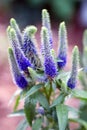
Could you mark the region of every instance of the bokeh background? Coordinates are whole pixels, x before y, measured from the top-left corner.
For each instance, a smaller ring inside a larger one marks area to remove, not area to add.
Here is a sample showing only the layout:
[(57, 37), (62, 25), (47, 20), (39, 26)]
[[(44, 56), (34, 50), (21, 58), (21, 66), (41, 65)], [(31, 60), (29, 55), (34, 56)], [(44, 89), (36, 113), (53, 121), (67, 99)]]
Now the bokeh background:
[[(61, 21), (65, 21), (66, 23), (67, 28), (68, 32), (68, 40), (69, 48), (68, 52), (69, 54), (68, 59), (69, 61), (66, 68), (69, 70), (71, 65), (71, 52), (74, 45), (77, 44), (79, 47), (80, 53), (82, 50), (82, 35), (85, 28), (86, 30), (87, 26), (87, 0), (0, 0), (0, 130), (7, 130), (5, 129), (12, 130), (16, 130), (16, 125), (20, 122), (20, 118), (9, 118), (7, 117), (12, 111), (13, 104), (9, 106), (8, 107), (8, 103), (12, 95), (15, 91), (18, 88), (13, 84), (9, 68), (8, 62), (8, 58), (7, 49), (9, 45), (9, 44), (6, 33), (6, 29), (9, 24), (9, 21), (11, 17), (15, 18), (19, 25), (21, 30), (22, 30), (28, 25), (33, 25), (33, 24), (38, 27), (38, 30), (36, 36), (38, 45), (40, 45), (40, 39), (41, 19), (41, 11), (43, 8), (48, 9), (49, 13), (50, 13), (52, 28), (53, 31), (54, 47), (57, 52), (58, 40), (58, 28), (59, 24)], [(77, 102), (79, 101), (72, 100), (72, 106), (78, 107)], [(75, 129), (72, 126), (71, 130)]]

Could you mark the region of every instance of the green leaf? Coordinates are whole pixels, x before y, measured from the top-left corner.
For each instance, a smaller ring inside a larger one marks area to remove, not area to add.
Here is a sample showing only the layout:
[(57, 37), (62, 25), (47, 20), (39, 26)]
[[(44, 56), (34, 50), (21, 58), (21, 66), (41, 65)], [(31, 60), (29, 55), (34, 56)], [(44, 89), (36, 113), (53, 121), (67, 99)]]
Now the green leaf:
[(75, 108), (68, 106), (67, 105), (68, 111), (69, 111), (73, 113), (81, 114), (80, 113), (81, 111)]
[(18, 125), (16, 129), (17, 130), (26, 130), (29, 125), (28, 124), (27, 120), (25, 119), (23, 119)]
[(57, 77), (57, 81), (58, 79), (67, 80), (69, 78), (70, 74), (70, 72), (60, 72), (58, 76)]
[[(42, 127), (42, 130), (49, 130), (49, 128), (47, 127)], [(51, 130), (52, 130), (52, 129), (51, 128)]]
[(12, 113), (7, 116), (9, 117), (15, 117), (20, 116), (24, 116), (25, 114), (23, 109), (20, 109), (20, 110), (13, 112)]
[(44, 108), (49, 109), (49, 104), (45, 96), (40, 92), (39, 91), (36, 95), (35, 99), (37, 99), (37, 100), (40, 104), (40, 106), (41, 104)]
[(81, 82), (81, 83), (86, 91), (87, 88), (87, 79), (86, 72), (85, 74), (82, 70), (79, 74), (79, 78)]
[(12, 96), (8, 104), (9, 105), (14, 102), (15, 98), (19, 95), (21, 95), (19, 94), (23, 91), (22, 90), (18, 90), (20, 89), (16, 90), (14, 94)]
[(57, 87), (58, 88), (60, 89), (61, 87), (61, 91), (65, 92), (66, 94), (67, 92), (67, 88), (68, 90), (67, 84), (66, 86), (67, 80), (69, 78), (64, 77), (66, 78), (57, 79), (59, 80), (56, 79)]
[(24, 104), (24, 110), (26, 118), (30, 126), (32, 126), (32, 122), (35, 116), (35, 104), (30, 102), (28, 97), (27, 99), (26, 97)]
[(33, 80), (36, 81), (38, 76), (35, 70), (34, 70), (30, 67), (28, 67), (28, 70)]
[(87, 115), (86, 117), (87, 109), (87, 101), (83, 102), (81, 103), (83, 103), (80, 107), (81, 114), (80, 112), (79, 117), (83, 120), (87, 121)]
[(38, 73), (30, 67), (28, 67), (28, 70), (34, 82), (35, 81), (41, 81), (45, 80), (44, 75), (44, 73), (39, 73), (41, 72)]
[(76, 98), (84, 100), (87, 100), (87, 92), (83, 90), (78, 89), (74, 89), (73, 91), (72, 89), (72, 95)]
[(41, 105), (46, 109), (49, 109), (49, 105), (48, 101), (44, 95), (42, 94), (44, 93), (42, 93), (38, 91), (38, 92), (35, 93), (29, 97), (29, 99), (31, 103), (35, 103), (35, 105), (38, 101), (40, 104)]
[(34, 86), (26, 93), (26, 97), (24, 98), (26, 98), (38, 91), (43, 85), (44, 84), (38, 84)]
[(16, 111), (19, 105), (20, 100), (20, 96), (19, 94), (16, 98), (15, 104), (14, 107), (14, 111)]
[(55, 92), (56, 90), (56, 81), (53, 81), (52, 83), (52, 87)]
[(74, 118), (73, 120), (73, 118), (69, 118), (69, 121), (73, 122), (77, 122), (78, 123), (86, 129), (84, 130), (87, 130), (87, 122), (83, 120), (78, 118)]
[(62, 104), (61, 104), (57, 106), (56, 105), (57, 118), (58, 118), (59, 130), (65, 130), (68, 122), (68, 109), (66, 105)]
[(54, 107), (59, 104), (63, 102), (65, 97), (65, 96), (62, 92), (53, 102), (51, 106), (50, 107), (50, 108)]
[(32, 126), (32, 130), (39, 130), (41, 128), (42, 120), (43, 119), (39, 118), (35, 120)]

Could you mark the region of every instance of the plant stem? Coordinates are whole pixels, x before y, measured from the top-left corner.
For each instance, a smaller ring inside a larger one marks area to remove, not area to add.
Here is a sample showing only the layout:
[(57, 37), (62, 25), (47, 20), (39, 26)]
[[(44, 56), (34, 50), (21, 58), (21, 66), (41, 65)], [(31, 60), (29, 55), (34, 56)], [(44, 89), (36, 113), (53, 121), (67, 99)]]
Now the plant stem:
[(52, 82), (50, 80), (50, 86), (48, 99), (50, 104), (50, 99), (52, 91)]
[(49, 94), (48, 96), (47, 91), (45, 87), (43, 87), (44, 91), (45, 94), (48, 101), (49, 103)]

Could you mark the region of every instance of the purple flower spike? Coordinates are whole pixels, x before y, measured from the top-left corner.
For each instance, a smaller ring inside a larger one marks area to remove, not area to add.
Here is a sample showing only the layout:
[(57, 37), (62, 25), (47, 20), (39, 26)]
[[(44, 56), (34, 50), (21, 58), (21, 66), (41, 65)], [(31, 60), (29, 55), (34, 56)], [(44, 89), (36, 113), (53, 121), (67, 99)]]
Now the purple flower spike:
[(29, 61), (24, 55), (21, 50), (22, 49), (16, 48), (15, 49), (15, 56), (20, 69), (24, 71), (29, 67), (31, 67), (31, 63)]
[(58, 66), (59, 68), (63, 68), (65, 66), (67, 61), (66, 56), (64, 56), (60, 53), (58, 56), (58, 58), (62, 61), (58, 61)]
[(41, 66), (41, 62), (37, 52), (37, 50), (35, 38), (35, 34), (37, 30), (38, 29), (34, 26), (30, 26), (28, 27), (24, 30), (23, 41), (24, 43), (22, 49), (25, 55), (30, 61), (33, 65), (34, 67), (34, 69), (40, 68)]
[(25, 56), (21, 49), (19, 47), (17, 43), (18, 43), (18, 42), (15, 31), (12, 27), (10, 30), (10, 37), (12, 45), (14, 55), (17, 63), (20, 69), (23, 71), (27, 70), (28, 67), (31, 67), (31, 63), (30, 62)]
[(46, 27), (48, 29), (49, 35), (50, 48), (52, 49), (53, 45), (52, 31), (51, 29), (50, 16), (47, 10), (45, 9), (43, 9), (42, 12), (42, 26)]
[(48, 29), (46, 27), (42, 27), (41, 34), (41, 36), (42, 40), (41, 38), (42, 42), (43, 49), (44, 55), (43, 54), (44, 58), (44, 68), (46, 75), (50, 78), (54, 78), (57, 74), (57, 69), (56, 64), (53, 57), (51, 53), (51, 51), (49, 47), (49, 43), (50, 45), (49, 40)]
[(27, 87), (28, 86), (28, 82), (27, 81), (23, 75), (15, 75), (15, 79), (16, 83), (19, 87), (23, 89)]
[(45, 68), (45, 72), (50, 78), (54, 78), (57, 74), (57, 72), (55, 64), (53, 60), (52, 61), (52, 57), (48, 57), (50, 58), (45, 58), (45, 64), (44, 62)]
[(78, 66), (79, 54), (78, 47), (76, 45), (73, 50), (72, 64), (72, 69), (71, 74), (69, 80), (68, 78), (67, 86), (72, 89), (75, 88), (77, 80), (78, 68)]
[(28, 85), (28, 83), (24, 76), (21, 74), (19, 69), (16, 63), (15, 58), (13, 52), (11, 48), (9, 48), (8, 53), (9, 53), (9, 57), (10, 65), (12, 72), (13, 80), (16, 85), (22, 89), (26, 88)]
[(15, 31), (19, 42), (19, 44), (21, 47), (23, 43), (22, 39), (22, 35), (19, 27), (15, 19), (13, 18), (11, 18), (10, 23), (11, 27), (14, 28)]
[(62, 69), (66, 64), (67, 60), (67, 33), (66, 29), (65, 24), (64, 22), (60, 23), (59, 30), (59, 44), (58, 55), (58, 59), (62, 61), (58, 61), (58, 62), (57, 65), (58, 63), (58, 68)]
[(67, 86), (72, 89), (74, 89), (76, 85), (76, 79), (75, 81), (71, 78), (70, 78), (67, 83)]

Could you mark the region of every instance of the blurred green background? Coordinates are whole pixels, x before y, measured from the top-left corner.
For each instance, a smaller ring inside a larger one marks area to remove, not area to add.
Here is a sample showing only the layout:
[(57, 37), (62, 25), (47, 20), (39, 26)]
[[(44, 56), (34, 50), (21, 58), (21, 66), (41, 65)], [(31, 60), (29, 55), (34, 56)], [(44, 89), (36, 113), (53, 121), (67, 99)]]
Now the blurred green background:
[(40, 21), (41, 19), (41, 10), (44, 8), (48, 9), (51, 15), (53, 20), (59, 21), (66, 20), (64, 21), (69, 21), (73, 20), (73, 18), (77, 15), (78, 11), (80, 8), (82, 1), (80, 0), (1, 0), (0, 3), (0, 14), (1, 18), (0, 18), (1, 20), (0, 21), (4, 23), (8, 22), (8, 21), (10, 17), (15, 17), (20, 23), (21, 21), (21, 25), (23, 26), (27, 24), (33, 24)]

